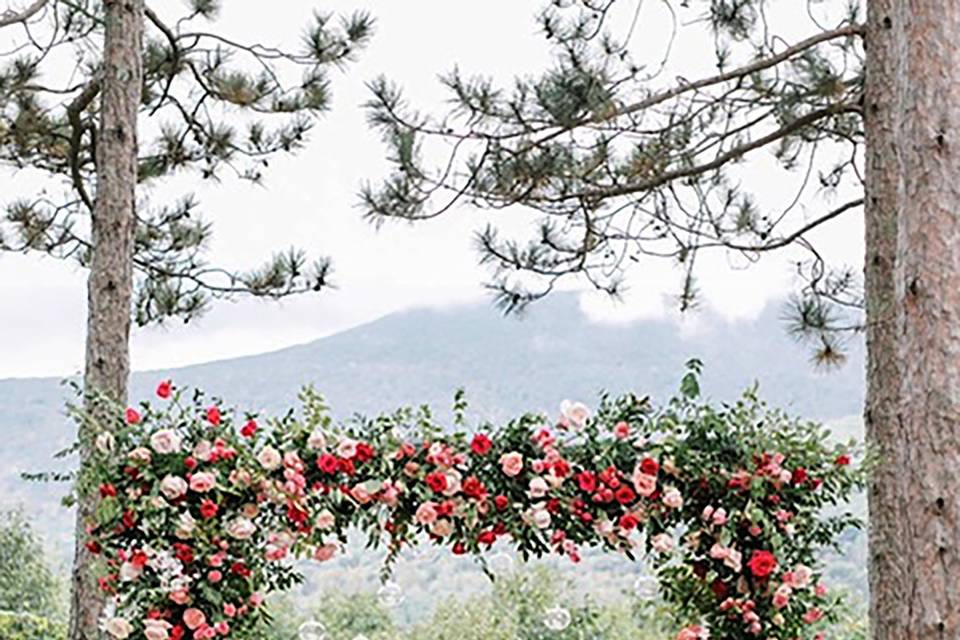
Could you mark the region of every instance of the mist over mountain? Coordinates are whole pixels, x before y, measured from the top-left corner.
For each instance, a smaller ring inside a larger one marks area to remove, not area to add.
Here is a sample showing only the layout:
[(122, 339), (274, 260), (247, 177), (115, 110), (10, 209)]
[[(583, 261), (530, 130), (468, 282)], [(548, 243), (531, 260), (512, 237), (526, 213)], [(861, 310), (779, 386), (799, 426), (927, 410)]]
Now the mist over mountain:
[[(179, 385), (199, 386), (241, 409), (279, 411), (294, 405), (299, 388), (310, 382), (328, 398), (335, 414), (372, 413), (408, 404), (430, 403), (444, 415), (458, 386), (466, 389), (474, 417), (495, 419), (529, 410), (555, 413), (564, 397), (593, 402), (602, 389), (615, 393), (634, 391), (661, 401), (675, 391), (686, 360), (696, 356), (705, 362), (704, 393), (717, 400), (732, 400), (746, 387), (759, 381), (763, 398), (796, 414), (836, 423), (845, 431), (856, 432), (863, 399), (863, 349), (859, 343), (852, 344), (846, 366), (828, 372), (818, 371), (809, 362), (809, 354), (786, 335), (778, 307), (770, 307), (754, 321), (731, 323), (707, 314), (698, 318), (696, 332), (685, 331), (670, 319), (614, 325), (591, 323), (580, 310), (575, 295), (559, 295), (536, 305), (522, 318), (504, 318), (488, 305), (480, 304), (440, 310), (416, 310), (397, 313), (335, 335), (279, 351), (164, 371), (139, 372), (133, 376), (131, 401), (151, 397), (157, 381), (170, 377)], [(0, 505), (24, 507), (62, 559), (69, 556), (73, 515), (57, 505), (65, 487), (22, 482), (19, 473), (55, 468), (51, 455), (73, 441), (75, 427), (63, 416), (63, 406), (70, 393), (57, 378), (0, 380), (0, 433), (4, 434), (0, 455)]]

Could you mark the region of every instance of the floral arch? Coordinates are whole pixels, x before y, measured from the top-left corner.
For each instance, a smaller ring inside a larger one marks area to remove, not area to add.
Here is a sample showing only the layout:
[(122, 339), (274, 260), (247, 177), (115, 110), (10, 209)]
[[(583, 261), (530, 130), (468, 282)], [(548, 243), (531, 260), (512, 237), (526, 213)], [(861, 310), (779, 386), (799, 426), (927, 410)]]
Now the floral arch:
[(522, 558), (559, 553), (576, 563), (584, 547), (598, 547), (630, 557), (645, 556), (655, 572), (662, 597), (678, 610), (677, 640), (761, 638), (783, 640), (823, 638), (822, 629), (841, 602), (822, 585), (817, 553), (855, 522), (848, 514), (824, 516), (823, 508), (840, 504), (863, 483), (863, 468), (851, 465), (852, 445), (832, 445), (819, 425), (795, 420), (765, 406), (750, 391), (736, 404), (715, 408), (699, 399), (696, 362), (682, 381), (681, 393), (659, 409), (638, 396), (603, 397), (594, 411), (581, 404), (565, 402), (557, 422), (531, 413), (497, 426), (468, 427), (462, 397), (455, 400), (453, 430), (445, 428), (425, 408), (342, 422), (333, 421), (320, 397), (309, 389), (302, 392), (302, 411), (270, 420), (239, 413), (163, 382), (157, 388), (159, 403), (95, 414), (114, 416), (108, 425), (82, 414), (95, 462), (80, 479), (79, 490), (100, 493), (95, 518), (89, 525), (87, 547), (102, 558), (101, 589), (112, 597), (102, 624), (108, 637), (156, 640), (255, 638), (267, 618), (264, 596), (290, 586), (298, 577), (285, 558), (329, 559), (337, 553), (351, 527), (365, 531), (373, 545), (385, 546), (384, 577), (402, 548), (425, 540), (480, 559), (497, 540), (508, 540)]

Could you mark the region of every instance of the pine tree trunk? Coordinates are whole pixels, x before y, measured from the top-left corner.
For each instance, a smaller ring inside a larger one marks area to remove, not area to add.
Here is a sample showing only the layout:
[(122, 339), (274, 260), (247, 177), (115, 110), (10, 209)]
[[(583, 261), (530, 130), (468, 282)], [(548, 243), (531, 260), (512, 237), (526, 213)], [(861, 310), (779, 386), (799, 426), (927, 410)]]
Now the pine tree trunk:
[(897, 472), (902, 493), (900, 571), (909, 578), (900, 586), (897, 607), (904, 625), (898, 639), (949, 640), (960, 638), (960, 3), (935, 0), (912, 0), (903, 21), (906, 49), (898, 102), (904, 196), (898, 220), (898, 249), (895, 273), (901, 376), (898, 435), (901, 450)]
[[(88, 286), (88, 328), (86, 348), (85, 388), (103, 393), (121, 403), (126, 402), (129, 367), (129, 341), (133, 277), (133, 241), (135, 225), (135, 189), (137, 177), (137, 120), (142, 86), (142, 61), (143, 0), (104, 0), (105, 35), (99, 130), (97, 136), (97, 190), (92, 222), (93, 245)], [(72, 581), (70, 640), (92, 640), (99, 637), (98, 621), (104, 603), (95, 578), (91, 572), (91, 557), (83, 545), (85, 525), (92, 512), (93, 502), (83, 499), (78, 506), (75, 556)], [(81, 466), (86, 460), (88, 451), (81, 451)]]
[(869, 553), (870, 615), (873, 640), (904, 640), (910, 622), (903, 609), (903, 595), (909, 587), (911, 570), (904, 562), (907, 536), (900, 485), (902, 443), (898, 427), (900, 376), (894, 271), (896, 259), (898, 213), (902, 204), (902, 190), (898, 135), (897, 88), (902, 72), (902, 17), (898, 11), (900, 0), (871, 0), (868, 5), (866, 86), (864, 103), (866, 135), (865, 200), (865, 287), (868, 324), (866, 334), (867, 355), (865, 425), (867, 441), (879, 455), (880, 460), (872, 476), (868, 494), (869, 514)]

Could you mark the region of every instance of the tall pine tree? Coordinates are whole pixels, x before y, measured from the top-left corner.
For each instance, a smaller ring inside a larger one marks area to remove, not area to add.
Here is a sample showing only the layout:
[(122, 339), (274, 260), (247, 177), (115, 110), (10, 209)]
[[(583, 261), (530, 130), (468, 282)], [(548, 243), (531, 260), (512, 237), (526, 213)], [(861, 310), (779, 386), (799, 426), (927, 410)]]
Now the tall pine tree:
[[(371, 84), (370, 122), (382, 131), (393, 166), (390, 176), (360, 193), (367, 212), (375, 222), (426, 220), (467, 205), (540, 219), (535, 232), (519, 240), (491, 224), (476, 236), (481, 261), (491, 266), (490, 288), (505, 311), (515, 311), (550, 293), (564, 279), (578, 280), (616, 296), (631, 263), (656, 258), (672, 260), (682, 275), (678, 304), (685, 309), (696, 303), (698, 258), (710, 250), (750, 261), (786, 248), (804, 252), (789, 327), (813, 348), (822, 363), (842, 360), (845, 340), (865, 332), (868, 351), (865, 420), (868, 441), (881, 455), (870, 489), (870, 569), (872, 634), (878, 640), (960, 637), (960, 488), (957, 423), (960, 404), (956, 291), (960, 264), (954, 233), (958, 225), (960, 168), (954, 154), (960, 63), (960, 8), (954, 3), (897, 0), (776, 2), (767, 0), (552, 0), (539, 17), (541, 31), (556, 50), (553, 65), (535, 77), (518, 78), (509, 88), (456, 69), (443, 77), (454, 108), (443, 114), (420, 113), (386, 78)], [(714, 42), (716, 71), (701, 77), (664, 77), (662, 65), (636, 59), (631, 41), (644, 40), (650, 11), (663, 10), (673, 21), (672, 52), (691, 44), (690, 29)], [(812, 239), (840, 218), (864, 216), (865, 272), (827, 263)], [(743, 164), (772, 159), (798, 176), (800, 185), (776, 211), (759, 206)], [(450, 151), (435, 165), (437, 148)]]
[[(42, 254), (73, 262), (89, 270), (85, 389), (125, 403), (129, 373), (129, 339), (131, 318), (141, 325), (173, 318), (188, 320), (203, 312), (211, 301), (245, 295), (275, 298), (322, 289), (328, 282), (329, 264), (324, 258), (311, 263), (300, 249), (279, 253), (256, 269), (236, 273), (208, 262), (204, 254), (213, 229), (200, 215), (198, 202), (187, 193), (176, 201), (158, 200), (166, 178), (189, 170), (207, 181), (227, 176), (259, 182), (271, 157), (301, 149), (316, 117), (329, 107), (328, 69), (350, 62), (372, 35), (372, 19), (362, 12), (340, 19), (316, 12), (298, 42), (288, 49), (237, 40), (216, 30), (219, 0), (190, 0), (183, 4), (122, 0), (37, 0), (22, 8), (10, 8), (0, 15), (0, 25), (16, 44), (0, 57), (0, 163), (11, 168), (44, 172), (50, 184), (41, 195), (27, 193), (9, 201), (0, 228), (0, 251)], [(101, 600), (89, 552), (78, 542), (72, 580), (70, 639), (97, 639)], [(92, 504), (81, 498), (76, 517), (80, 542)], [(81, 445), (81, 465), (88, 453)]]

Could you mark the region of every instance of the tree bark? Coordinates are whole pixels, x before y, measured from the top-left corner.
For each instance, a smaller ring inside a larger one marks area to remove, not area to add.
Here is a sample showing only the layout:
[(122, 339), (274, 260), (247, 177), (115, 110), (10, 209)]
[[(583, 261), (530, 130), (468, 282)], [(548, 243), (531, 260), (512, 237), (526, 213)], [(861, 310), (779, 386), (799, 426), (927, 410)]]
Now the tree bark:
[(904, 196), (898, 220), (898, 248), (895, 277), (901, 375), (899, 406), (899, 476), (902, 506), (898, 572), (908, 579), (899, 586), (898, 612), (903, 616), (898, 638), (933, 640), (960, 639), (960, 3), (934, 0), (900, 0), (905, 8), (902, 24), (906, 47), (899, 87), (899, 125)]
[[(137, 118), (141, 96), (142, 64), (143, 0), (104, 0), (103, 5), (105, 24), (105, 36), (101, 85), (100, 124), (97, 136), (97, 189), (92, 221), (92, 250), (88, 288), (88, 322), (84, 389), (104, 394), (121, 404), (126, 402), (129, 367), (129, 339), (132, 298), (135, 215), (135, 189), (137, 177)], [(93, 512), (93, 499), (80, 498), (77, 515), (76, 547), (72, 579), (70, 640), (93, 640), (99, 637), (98, 622), (103, 607), (103, 598), (91, 570), (92, 558), (83, 545), (85, 528)], [(81, 465), (86, 463), (88, 452), (84, 446), (81, 451)]]
[(897, 222), (903, 194), (898, 128), (898, 87), (903, 74), (902, 54), (903, 38), (901, 0), (869, 0), (866, 33), (867, 60), (864, 106), (866, 141), (864, 224), (865, 228), (865, 249), (864, 272), (867, 320), (866, 403), (864, 417), (867, 442), (879, 456), (868, 491), (870, 616), (873, 640), (902, 640), (908, 637), (909, 620), (903, 611), (903, 595), (909, 589), (911, 570), (904, 562), (904, 544), (908, 541), (900, 485), (902, 441), (897, 419), (901, 378), (896, 311), (897, 302), (894, 275), (897, 246)]

